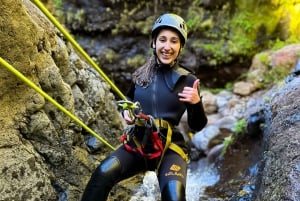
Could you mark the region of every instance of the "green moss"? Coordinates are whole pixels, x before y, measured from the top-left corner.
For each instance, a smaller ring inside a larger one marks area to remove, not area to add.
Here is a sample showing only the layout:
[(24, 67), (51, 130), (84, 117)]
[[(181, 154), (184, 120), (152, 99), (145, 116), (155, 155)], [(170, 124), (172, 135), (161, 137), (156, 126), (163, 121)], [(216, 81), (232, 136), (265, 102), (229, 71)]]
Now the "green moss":
[(56, 9), (62, 10), (62, 4), (63, 6), (62, 1), (63, 0), (52, 0), (54, 1), (54, 5)]
[(140, 66), (146, 62), (146, 60), (144, 56), (142, 55), (137, 55), (131, 58), (127, 59), (127, 64), (129, 67), (133, 67), (135, 68)]
[[(220, 9), (206, 10), (201, 5), (202, 0), (189, 1), (191, 5), (184, 5), (186, 2), (176, 1), (167, 2), (163, 5), (157, 4), (155, 6), (153, 1), (135, 1), (137, 2), (114, 0), (110, 2), (119, 8), (122, 12), (118, 13), (120, 19), (111, 32), (113, 35), (124, 34), (142, 34), (149, 37), (152, 24), (155, 19), (164, 9), (169, 8), (168, 12), (175, 12), (183, 16), (186, 21), (189, 32), (189, 37), (199, 39), (191, 45), (194, 48), (203, 48), (209, 55), (207, 59), (212, 66), (218, 66), (225, 63), (230, 63), (233, 58), (252, 58), (256, 53), (266, 49), (278, 49), (288, 44), (295, 43), (300, 41), (300, 7), (296, 0), (234, 0), (234, 3), (225, 3)], [(84, 24), (85, 14), (83, 10), (80, 10), (76, 13), (67, 13), (68, 22), (75, 21)], [(62, 8), (62, 0), (53, 0), (57, 8)], [(148, 16), (149, 11), (154, 13)], [(113, 10), (113, 5), (112, 8), (106, 8)]]
[(204, 11), (203, 8), (198, 6), (201, 2), (201, 0), (194, 0), (192, 4), (188, 9), (187, 15), (186, 17), (186, 21), (187, 27), (190, 33), (201, 31), (203, 26), (200, 24), (202, 24), (202, 20)]
[(195, 16), (196, 17), (190, 18), (186, 21), (189, 32), (197, 30), (197, 27), (199, 27), (201, 23), (200, 24), (201, 20), (201, 16), (197, 15)]
[(203, 48), (206, 52), (210, 52), (212, 56), (211, 58), (208, 58), (209, 62), (211, 66), (215, 66), (219, 64), (220, 63), (225, 63), (231, 61), (232, 58), (231, 57), (228, 53), (226, 48), (227, 46), (225, 41), (223, 40), (213, 43), (203, 43), (202, 40), (196, 40), (192, 45), (193, 48)]
[(274, 41), (272, 48), (273, 51), (278, 50), (290, 44), (292, 44), (299, 43), (299, 39), (298, 41), (295, 37), (290, 37), (289, 39), (285, 40), (286, 41), (280, 40), (278, 39)]
[[(280, 1), (275, 2), (255, 0), (245, 1), (247, 0), (235, 0), (235, 11), (232, 16), (228, 16), (228, 6), (223, 5), (223, 10), (213, 14), (206, 11), (204, 12), (198, 5), (199, 1), (194, 1), (194, 4), (189, 9), (187, 24), (192, 33), (202, 33), (208, 40), (199, 39), (192, 46), (195, 48), (201, 48), (210, 53), (211, 58), (208, 58), (210, 65), (217, 66), (220, 64), (232, 61), (232, 58), (238, 55), (249, 58), (253, 57), (256, 53), (264, 49), (278, 49), (288, 44), (299, 43), (300, 39), (300, 23), (298, 19), (300, 18), (300, 6), (296, 6), (290, 1)], [(205, 43), (200, 41), (200, 40), (205, 41)]]
[(225, 89), (230, 90), (228, 89), (232, 89), (234, 84), (232, 82), (228, 82), (227, 84), (226, 82)]
[(115, 61), (119, 59), (119, 55), (113, 50), (111, 49), (107, 49), (109, 50), (105, 51), (105, 60), (110, 63), (114, 63)]
[(85, 22), (85, 11), (84, 9), (80, 9), (76, 11), (76, 13), (71, 12), (67, 12), (66, 15), (67, 21), (70, 22), (74, 21), (79, 23), (80, 24), (84, 24)]
[(276, 48), (280, 48), (288, 44), (300, 42), (300, 24), (299, 20), (300, 14), (300, 6), (295, 5), (293, 1), (284, 0), (278, 1), (268, 1), (252, 0), (252, 3), (242, 0), (236, 0), (237, 6), (240, 10), (233, 20), (233, 24), (238, 27), (241, 27), (247, 34), (246, 36), (253, 41), (262, 40), (259, 35), (263, 35), (267, 41), (265, 45), (268, 45), (264, 48), (272, 48), (273, 46)]
[(124, 6), (123, 12), (120, 13), (120, 19), (113, 30), (110, 32), (114, 35), (116, 35), (122, 33), (130, 33), (130, 35), (133, 31), (136, 33), (141, 33), (147, 35), (150, 33), (151, 27), (155, 19), (155, 16), (153, 15), (143, 19), (135, 20), (136, 16), (141, 16), (144, 8), (152, 7), (151, 6), (152, 2), (144, 1), (139, 1), (133, 6), (134, 5), (129, 5), (129, 3), (124, 1), (123, 4), (123, 8)]
[(225, 90), (231, 90), (233, 86), (233, 83), (231, 82), (227, 82), (229, 83), (226, 83), (224, 88), (206, 88), (206, 90), (207, 90), (214, 94), (217, 94)]
[(259, 59), (261, 63), (267, 66), (269, 65), (270, 61), (269, 55), (266, 53), (262, 53), (260, 54), (259, 55)]
[(231, 19), (233, 20), (228, 21), (228, 25), (230, 28), (230, 34), (228, 45), (229, 53), (235, 55), (253, 55), (255, 51), (255, 46), (256, 46), (255, 42), (258, 30), (261, 25), (260, 23), (255, 23), (254, 15), (251, 13), (245, 11), (245, 12), (238, 13)]
[[(262, 62), (266, 62), (267, 71), (265, 69), (263, 74), (261, 74), (260, 82), (256, 84), (257, 87), (261, 89), (267, 88), (268, 86), (278, 84), (284, 80), (290, 73), (290, 71), (292, 63), (285, 66), (279, 66), (273, 67), (269, 65), (268, 64), (267, 60)], [(248, 74), (248, 79), (253, 80), (257, 79), (258, 78), (253, 76), (255, 75)], [(262, 57), (263, 59), (263, 56)]]
[(223, 88), (208, 88), (210, 89), (206, 89), (209, 90), (211, 93), (216, 94), (217, 94), (224, 90)]
[(263, 84), (266, 85), (271, 84), (275, 84), (283, 80), (290, 72), (290, 68), (287, 66), (279, 66), (274, 68), (273, 68), (267, 71), (266, 72), (263, 77)]

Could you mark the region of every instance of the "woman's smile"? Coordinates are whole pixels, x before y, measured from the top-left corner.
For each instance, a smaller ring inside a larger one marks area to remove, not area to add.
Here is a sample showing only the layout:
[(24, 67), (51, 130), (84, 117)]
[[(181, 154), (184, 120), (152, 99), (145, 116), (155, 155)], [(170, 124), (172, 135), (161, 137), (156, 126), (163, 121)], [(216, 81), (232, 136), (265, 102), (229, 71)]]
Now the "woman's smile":
[(178, 33), (175, 31), (171, 29), (164, 29), (160, 31), (154, 44), (154, 48), (156, 49), (156, 53), (159, 61), (160, 62), (163, 64), (172, 64), (177, 58), (179, 54), (181, 47), (180, 39)]

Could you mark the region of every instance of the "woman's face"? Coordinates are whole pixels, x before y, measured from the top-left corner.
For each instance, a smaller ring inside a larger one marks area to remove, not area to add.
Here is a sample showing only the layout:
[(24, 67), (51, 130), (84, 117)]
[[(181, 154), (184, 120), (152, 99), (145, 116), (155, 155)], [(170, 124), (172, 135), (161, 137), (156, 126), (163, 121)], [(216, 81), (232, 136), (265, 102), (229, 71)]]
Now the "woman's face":
[(178, 56), (180, 52), (181, 47), (180, 38), (177, 32), (172, 30), (173, 29), (162, 29), (159, 33), (156, 39), (153, 44), (153, 48), (156, 48), (156, 54), (159, 60), (162, 64), (173, 64), (174, 61)]

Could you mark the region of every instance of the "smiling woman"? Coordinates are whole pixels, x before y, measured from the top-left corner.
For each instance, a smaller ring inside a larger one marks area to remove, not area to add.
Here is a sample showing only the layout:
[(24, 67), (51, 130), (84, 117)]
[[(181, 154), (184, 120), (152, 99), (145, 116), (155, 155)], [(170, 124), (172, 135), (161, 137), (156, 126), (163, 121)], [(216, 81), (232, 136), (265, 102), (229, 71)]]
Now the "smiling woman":
[(157, 56), (159, 63), (173, 65), (175, 61), (179, 55), (181, 47), (179, 36), (176, 31), (174, 31), (171, 29), (165, 29), (161, 31), (160, 32), (157, 37), (156, 42), (152, 44), (153, 47)]
[[(156, 20), (152, 28), (152, 33), (151, 46), (153, 49), (153, 54), (150, 59), (133, 73), (132, 82), (127, 94), (128, 100), (139, 104), (143, 113), (137, 112), (129, 109), (123, 111), (123, 116), (126, 123), (130, 125), (130, 131), (123, 142), (123, 145), (111, 153), (98, 167), (93, 174), (86, 188), (82, 198), (83, 201), (101, 200), (106, 200), (110, 190), (117, 183), (132, 176), (145, 171), (156, 171), (161, 194), (162, 201), (177, 200), (183, 201), (186, 200), (186, 187), (188, 144), (182, 134), (176, 127), (179, 123), (185, 111), (187, 111), (188, 120), (188, 124), (191, 129), (197, 131), (201, 130), (206, 125), (207, 120), (200, 96), (199, 81), (190, 71), (180, 65), (178, 61), (178, 57), (187, 39), (187, 29), (185, 25), (185, 21), (178, 15), (168, 13), (161, 16)], [(147, 116), (141, 120), (141, 116)]]

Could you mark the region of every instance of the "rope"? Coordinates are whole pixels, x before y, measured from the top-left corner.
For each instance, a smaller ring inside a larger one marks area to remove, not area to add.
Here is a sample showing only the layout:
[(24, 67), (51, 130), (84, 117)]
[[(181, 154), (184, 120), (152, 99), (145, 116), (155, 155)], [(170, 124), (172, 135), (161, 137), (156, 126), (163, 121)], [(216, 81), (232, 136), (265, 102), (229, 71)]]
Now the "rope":
[(64, 28), (55, 18), (47, 9), (39, 0), (30, 0), (33, 1), (35, 4), (48, 18), (61, 32), (72, 45), (80, 52), (85, 58), (104, 79), (112, 88), (118, 95), (121, 99), (126, 100), (126, 98), (123, 94), (108, 77), (101, 69), (81, 47), (73, 38)]
[(27, 78), (20, 72), (11, 65), (5, 61), (1, 56), (0, 59), (0, 63), (7, 69), (15, 75), (33, 89), (41, 95), (59, 109), (72, 119), (78, 124), (90, 133), (104, 144), (113, 150), (115, 150), (115, 148), (106, 141), (96, 133), (92, 130), (84, 123), (80, 120), (74, 115), (66, 109), (51, 97), (36, 85), (30, 80)]

